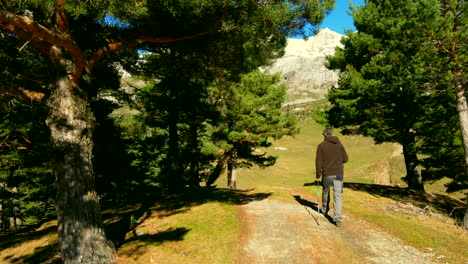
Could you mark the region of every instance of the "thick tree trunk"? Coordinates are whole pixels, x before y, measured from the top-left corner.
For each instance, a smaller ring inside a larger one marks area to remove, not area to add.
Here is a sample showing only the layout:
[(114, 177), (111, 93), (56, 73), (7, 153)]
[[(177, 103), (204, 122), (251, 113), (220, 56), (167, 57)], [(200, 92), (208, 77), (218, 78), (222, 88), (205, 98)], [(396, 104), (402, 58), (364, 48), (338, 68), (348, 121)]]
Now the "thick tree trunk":
[[(468, 177), (468, 104), (465, 95), (465, 89), (462, 83), (463, 74), (460, 72), (455, 73), (455, 83), (457, 99), (457, 110), (459, 115), (459, 119), (460, 127), (462, 134), (464, 150), (465, 156), (464, 154), (465, 165), (464, 163), (465, 169), (465, 177)], [(467, 203), (466, 210), (463, 223), (464, 223), (464, 228), (468, 230), (468, 195), (466, 202)]]
[(414, 146), (414, 139), (415, 138), (411, 137), (402, 144), (405, 163), (407, 174), (404, 179), (408, 185), (409, 189), (420, 191), (424, 191), (424, 185), (422, 179), (421, 173), (420, 172), (418, 158), (415, 151)]
[(58, 232), (62, 259), (65, 264), (86, 263), (112, 263), (114, 250), (113, 244), (106, 239), (103, 227), (98, 197), (95, 188), (95, 182), (92, 164), (92, 152), (93, 146), (92, 133), (95, 120), (90, 108), (87, 93), (71, 81), (65, 69), (73, 63), (64, 59), (56, 61), (57, 75), (56, 86), (48, 102), (50, 113), (46, 123), (50, 129), (54, 150), (52, 165), (56, 177), (57, 191)]

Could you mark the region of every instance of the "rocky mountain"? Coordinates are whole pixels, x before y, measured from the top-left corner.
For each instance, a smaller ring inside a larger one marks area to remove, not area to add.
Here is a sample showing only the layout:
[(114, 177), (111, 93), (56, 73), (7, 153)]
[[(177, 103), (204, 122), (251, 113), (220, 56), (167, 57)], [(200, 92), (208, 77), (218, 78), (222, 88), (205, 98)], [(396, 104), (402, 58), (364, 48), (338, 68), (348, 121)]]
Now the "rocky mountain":
[[(285, 51), (285, 55), (277, 60), (270, 66), (261, 69), (273, 73), (281, 72), (283, 81), (288, 84), (286, 105), (300, 104), (318, 100), (324, 99), (328, 90), (337, 84), (338, 76), (337, 72), (329, 70), (324, 66), (325, 56), (334, 54), (336, 46), (341, 46), (340, 40), (344, 36), (325, 27), (325, 29), (320, 30), (318, 34), (307, 39), (289, 39)], [(124, 70), (119, 64), (115, 66), (120, 73), (122, 78), (122, 88), (128, 93), (132, 93), (134, 87), (139, 87), (145, 84), (142, 81), (134, 80), (129, 73)]]
[(318, 100), (324, 98), (328, 90), (337, 84), (338, 76), (337, 72), (328, 70), (324, 65), (326, 55), (333, 55), (337, 46), (342, 46), (340, 42), (342, 35), (326, 28), (321, 30), (317, 35), (311, 37), (307, 40), (299, 39), (289, 39), (285, 51), (285, 55), (277, 60), (270, 66), (263, 69), (271, 73), (281, 72), (283, 81), (288, 84), (287, 97), (287, 104), (303, 103)]

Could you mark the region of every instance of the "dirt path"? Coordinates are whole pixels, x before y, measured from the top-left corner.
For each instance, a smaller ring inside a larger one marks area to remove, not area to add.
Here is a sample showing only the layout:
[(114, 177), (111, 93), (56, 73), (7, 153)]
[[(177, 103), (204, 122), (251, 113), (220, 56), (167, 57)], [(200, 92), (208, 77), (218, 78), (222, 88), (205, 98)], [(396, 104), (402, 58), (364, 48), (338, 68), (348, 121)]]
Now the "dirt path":
[(317, 212), (312, 210), (316, 205), (316, 200), (311, 196), (295, 190), (283, 188), (279, 191), (285, 191), (296, 198), (296, 202), (288, 202), (269, 199), (249, 203), (240, 207), (242, 218), (242, 235), (243, 251), (237, 262), (252, 264), (258, 263), (279, 264), (287, 264), (354, 263), (431, 264), (431, 255), (423, 253), (412, 247), (405, 245), (400, 241), (369, 223), (344, 212), (344, 221), (342, 227), (337, 227), (323, 216), (318, 217)]

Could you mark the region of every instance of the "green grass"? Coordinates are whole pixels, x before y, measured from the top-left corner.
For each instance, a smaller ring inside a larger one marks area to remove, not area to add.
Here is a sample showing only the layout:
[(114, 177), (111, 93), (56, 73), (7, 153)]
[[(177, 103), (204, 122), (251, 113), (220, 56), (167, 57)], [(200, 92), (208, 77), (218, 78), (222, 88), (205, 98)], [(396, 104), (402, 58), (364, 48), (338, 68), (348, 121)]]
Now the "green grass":
[[(232, 205), (219, 202), (210, 202), (192, 207), (184, 212), (160, 218), (152, 218), (145, 220), (143, 224), (137, 228), (136, 233), (140, 233), (135, 239), (123, 245), (118, 252), (119, 261), (122, 263), (149, 263), (148, 260), (153, 260), (157, 263), (231, 263), (239, 253), (239, 249), (237, 245), (239, 230), (239, 222), (237, 218), (237, 212)], [(160, 236), (161, 232), (168, 232), (168, 239), (139, 239), (139, 237), (156, 237)], [(182, 235), (171, 238), (170, 233)], [(129, 238), (130, 240), (132, 235), (130, 231)]]
[[(278, 155), (279, 158), (274, 166), (266, 168), (244, 169), (239, 169), (237, 187), (243, 189), (253, 188), (259, 185), (282, 186), (301, 186), (307, 182), (311, 182), (315, 180), (315, 154), (317, 145), (324, 140), (321, 133), (324, 128), (309, 118), (301, 121), (301, 133), (294, 137), (286, 137), (274, 142), (272, 147), (261, 151), (265, 151), (270, 155)], [(385, 144), (375, 145), (372, 139), (359, 136), (343, 136), (336, 132), (345, 147), (349, 156), (349, 161), (345, 166), (345, 180), (351, 182), (372, 183), (374, 174), (373, 170), (377, 164), (387, 159), (393, 153), (394, 149), (393, 144)], [(221, 177), (217, 182), (218, 186), (226, 186), (226, 181), (225, 177)]]
[(392, 199), (381, 197), (376, 197), (370, 194), (352, 190), (346, 190), (346, 202), (343, 209), (362, 218), (399, 238), (408, 244), (427, 252), (429, 250), (436, 252), (439, 256), (442, 255), (444, 260), (454, 264), (456, 263), (463, 264), (468, 260), (468, 238), (465, 231), (461, 228), (456, 226), (454, 220), (446, 216), (435, 213), (431, 213), (410, 215), (396, 212), (389, 210), (385, 210), (386, 206), (390, 206), (395, 204)]

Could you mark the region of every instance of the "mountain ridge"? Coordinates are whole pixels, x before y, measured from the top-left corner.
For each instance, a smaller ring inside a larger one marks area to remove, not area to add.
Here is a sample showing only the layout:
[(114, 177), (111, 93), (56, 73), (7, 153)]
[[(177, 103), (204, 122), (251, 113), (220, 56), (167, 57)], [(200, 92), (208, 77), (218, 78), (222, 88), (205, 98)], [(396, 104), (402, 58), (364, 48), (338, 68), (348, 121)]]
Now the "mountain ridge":
[(324, 64), (326, 56), (335, 54), (335, 47), (342, 47), (341, 41), (342, 35), (327, 28), (319, 30), (318, 34), (307, 39), (289, 39), (286, 47), (284, 56), (275, 60), (273, 64), (261, 69), (271, 73), (276, 73), (281, 72), (282, 80), (288, 85), (287, 92), (287, 98), (285, 104), (294, 104), (294, 102), (299, 102), (314, 101), (324, 99), (329, 89), (336, 86), (338, 81), (338, 72), (326, 68)]

